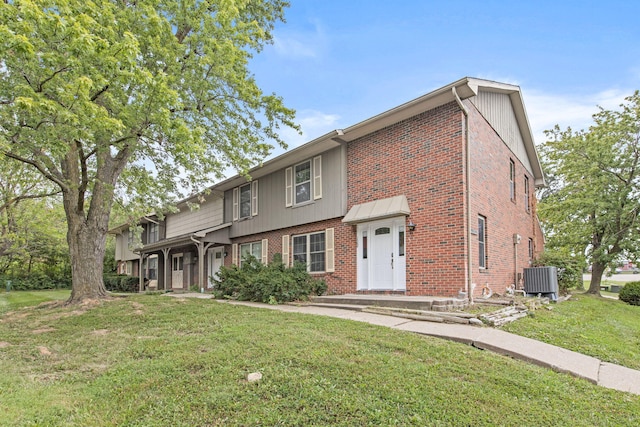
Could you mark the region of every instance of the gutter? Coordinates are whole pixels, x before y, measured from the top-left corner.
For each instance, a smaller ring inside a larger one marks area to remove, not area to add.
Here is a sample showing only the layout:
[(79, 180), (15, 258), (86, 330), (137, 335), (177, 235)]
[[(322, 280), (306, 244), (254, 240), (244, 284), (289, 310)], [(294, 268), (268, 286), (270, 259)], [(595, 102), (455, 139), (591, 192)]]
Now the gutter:
[(471, 231), (471, 218), (470, 195), (470, 150), (469, 115), (469, 111), (463, 104), (456, 90), (455, 86), (452, 87), (452, 92), (458, 105), (464, 114), (465, 132), (465, 182), (466, 204), (466, 210), (467, 246), (467, 295), (470, 306), (473, 303), (472, 268)]

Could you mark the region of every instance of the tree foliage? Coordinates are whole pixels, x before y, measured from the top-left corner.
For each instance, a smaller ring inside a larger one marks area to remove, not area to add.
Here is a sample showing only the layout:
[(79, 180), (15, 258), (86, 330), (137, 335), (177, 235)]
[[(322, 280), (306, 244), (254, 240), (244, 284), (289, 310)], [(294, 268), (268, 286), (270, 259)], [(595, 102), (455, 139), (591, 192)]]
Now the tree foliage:
[(636, 91), (615, 111), (602, 109), (593, 116), (594, 124), (586, 131), (561, 130), (558, 126), (547, 132), (549, 140), (540, 148), (546, 167), (553, 177), (554, 188), (543, 197), (539, 205), (539, 215), (543, 221), (548, 239), (556, 246), (566, 248), (576, 254), (585, 254), (592, 265), (592, 279), (588, 292), (599, 294), (602, 275), (606, 268), (622, 256), (638, 253), (640, 197), (640, 94)]
[(275, 143), (283, 144), (277, 133), (281, 125), (294, 127), (293, 112), (285, 107), (278, 96), (263, 94), (247, 68), (249, 58), (271, 40), (274, 23), (283, 19), (284, 0), (175, 0), (134, 2), (126, 0), (17, 0), (0, 4), (0, 152), (7, 159), (28, 165), (60, 189), (66, 214), (73, 279), (72, 301), (103, 296), (102, 266), (109, 216), (114, 200), (120, 199), (124, 205), (151, 207), (175, 198), (181, 188), (189, 192), (202, 187), (230, 167), (243, 172), (263, 159)]

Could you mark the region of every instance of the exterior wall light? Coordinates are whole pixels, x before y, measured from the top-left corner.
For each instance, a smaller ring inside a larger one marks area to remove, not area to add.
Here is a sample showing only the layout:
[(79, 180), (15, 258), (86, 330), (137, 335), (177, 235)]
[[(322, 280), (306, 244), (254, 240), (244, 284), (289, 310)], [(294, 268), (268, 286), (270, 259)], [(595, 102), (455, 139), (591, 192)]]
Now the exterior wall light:
[(410, 232), (412, 232), (416, 229), (416, 225), (411, 219), (407, 227)]

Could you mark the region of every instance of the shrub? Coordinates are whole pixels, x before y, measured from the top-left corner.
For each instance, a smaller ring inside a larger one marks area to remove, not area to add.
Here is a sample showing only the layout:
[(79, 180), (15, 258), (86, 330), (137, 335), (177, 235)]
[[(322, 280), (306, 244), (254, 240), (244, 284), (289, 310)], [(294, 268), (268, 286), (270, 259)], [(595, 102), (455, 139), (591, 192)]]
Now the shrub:
[(0, 276), (0, 288), (6, 287), (7, 281), (11, 281), (11, 290), (34, 290), (57, 289), (65, 289), (71, 287), (71, 277), (51, 277), (43, 273), (32, 273), (24, 277), (8, 276)]
[(135, 276), (123, 275), (116, 275), (111, 274), (103, 276), (105, 287), (108, 291), (115, 292), (128, 292), (135, 293), (139, 291), (139, 277)]
[(619, 299), (631, 305), (640, 306), (640, 282), (629, 282), (620, 290), (619, 295)]
[(269, 303), (277, 303), (306, 299), (313, 294), (320, 295), (326, 291), (326, 285), (324, 281), (313, 278), (307, 271), (305, 264), (297, 263), (292, 267), (285, 267), (277, 253), (272, 262), (267, 265), (262, 264), (254, 257), (250, 255), (243, 258), (242, 267), (233, 266), (229, 267), (222, 267), (218, 272), (218, 277), (213, 279), (214, 285), (214, 295), (218, 298), (228, 298)]

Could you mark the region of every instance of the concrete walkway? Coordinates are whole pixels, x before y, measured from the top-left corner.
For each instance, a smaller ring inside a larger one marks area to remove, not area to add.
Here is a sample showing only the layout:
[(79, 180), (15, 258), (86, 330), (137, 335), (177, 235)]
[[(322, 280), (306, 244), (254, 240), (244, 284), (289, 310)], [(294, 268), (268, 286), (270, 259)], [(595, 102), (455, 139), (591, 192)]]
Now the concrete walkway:
[[(598, 359), (559, 347), (492, 328), (467, 325), (426, 322), (344, 309), (306, 305), (273, 305), (249, 302), (229, 301), (219, 301), (223, 303), (290, 312), (333, 317), (363, 322), (464, 343), (480, 349), (491, 351), (582, 378), (603, 387), (640, 395), (640, 371), (601, 361)], [(209, 294), (165, 294), (175, 297), (213, 298)]]

